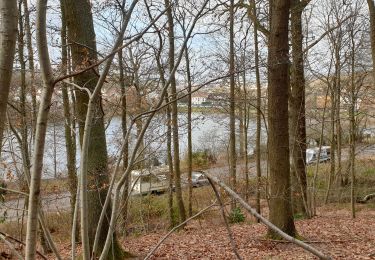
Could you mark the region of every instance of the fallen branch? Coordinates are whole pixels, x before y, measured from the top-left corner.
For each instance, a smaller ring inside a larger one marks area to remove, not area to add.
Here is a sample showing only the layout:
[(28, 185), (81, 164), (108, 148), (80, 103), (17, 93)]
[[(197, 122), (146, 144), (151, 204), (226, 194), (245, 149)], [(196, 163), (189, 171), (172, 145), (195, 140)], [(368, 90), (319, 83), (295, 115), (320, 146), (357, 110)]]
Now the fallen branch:
[(297, 245), (321, 259), (327, 259), (325, 260), (332, 259), (313, 247), (289, 235), (284, 232), (261, 215), (247, 203), (236, 193), (225, 184), (217, 178), (206, 172), (202, 172), (205, 176), (209, 178), (213, 182), (225, 190), (226, 190), (229, 195), (240, 203), (244, 208), (261, 222), (278, 234), (284, 239), (293, 243)]
[[(344, 243), (356, 241), (359, 241), (359, 239), (355, 239), (353, 240), (338, 240), (320, 241), (316, 240), (308, 241), (304, 241), (302, 242), (309, 243), (314, 243), (318, 244), (323, 243), (321, 244), (336, 243)], [(294, 242), (284, 240), (266, 239), (256, 239), (256, 240), (264, 242), (284, 243), (292, 243)]]
[(370, 200), (374, 198), (375, 198), (375, 193), (371, 193), (373, 194), (369, 194), (365, 196), (362, 200), (358, 200), (357, 203), (361, 203), (364, 204), (368, 202)]
[(187, 219), (183, 222), (169, 231), (157, 244), (147, 255), (144, 259), (145, 260), (149, 259), (153, 254), (168, 237), (176, 230), (183, 226), (191, 220), (199, 216), (205, 212), (209, 209), (216, 205), (216, 202), (214, 202), (214, 203), (198, 212), (198, 213)]
[(229, 226), (224, 210), (224, 206), (220, 197), (220, 195), (217, 190), (214, 184), (211, 179), (208, 179), (218, 201), (219, 202), (221, 214), (223, 218), (228, 234), (229, 239), (233, 250), (237, 258), (241, 260), (242, 259), (239, 254), (235, 243), (233, 237), (233, 235)]
[[(14, 241), (24, 246), (27, 245), (24, 242), (7, 234), (3, 232), (0, 231), (0, 235), (1, 235), (7, 239), (13, 240)], [(49, 259), (37, 250), (36, 253), (42, 258), (46, 260), (47, 260)]]
[(8, 241), (4, 235), (0, 234), (0, 238), (11, 250), (14, 254), (19, 260), (23, 260), (23, 258), (16, 249), (13, 245), (13, 244)]

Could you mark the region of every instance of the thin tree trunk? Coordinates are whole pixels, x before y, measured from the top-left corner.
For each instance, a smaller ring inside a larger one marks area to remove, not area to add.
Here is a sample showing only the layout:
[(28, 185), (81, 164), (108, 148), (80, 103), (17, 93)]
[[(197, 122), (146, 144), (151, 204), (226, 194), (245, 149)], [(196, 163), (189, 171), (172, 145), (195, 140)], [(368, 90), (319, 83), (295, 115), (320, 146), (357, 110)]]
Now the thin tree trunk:
[[(76, 151), (75, 132), (74, 125), (72, 121), (72, 117), (70, 109), (70, 104), (68, 91), (68, 87), (66, 83), (62, 83), (62, 89), (61, 87), (63, 102), (63, 106), (65, 123), (64, 126), (65, 142), (67, 158), (68, 179), (69, 183), (69, 191), (71, 195), (71, 199), (70, 200), (72, 216), (72, 221), (74, 221), (73, 217), (73, 213), (75, 209), (77, 189), (76, 161)], [(66, 75), (68, 68), (68, 58), (66, 27), (65, 13), (64, 4), (64, 0), (60, 0), (62, 22), (61, 29), (61, 41), (62, 63), (61, 67), (63, 75)], [(76, 231), (75, 236), (78, 240), (79, 233), (79, 229), (75, 229)]]
[(330, 191), (334, 176), (335, 176), (336, 160), (336, 143), (335, 124), (335, 120), (336, 112), (335, 114), (336, 108), (336, 98), (335, 89), (336, 85), (335, 81), (332, 87), (331, 85), (330, 96), (330, 101), (331, 109), (330, 113), (331, 133), (331, 140), (330, 167), (330, 171), (328, 179), (327, 190), (325, 196), (324, 203), (327, 204), (328, 202)]
[(373, 0), (367, 0), (368, 8), (369, 8), (370, 26), (370, 32), (371, 50), (372, 60), (373, 64), (372, 79), (373, 85), (375, 85), (375, 68), (374, 70), (375, 64), (375, 4)]
[[(192, 144), (192, 97), (191, 93), (192, 89), (192, 83), (190, 67), (190, 60), (187, 46), (185, 49), (186, 75), (187, 75), (188, 87), (188, 103), (187, 122), (188, 152), (187, 150), (188, 176), (188, 190), (189, 188), (188, 194), (189, 192), (188, 201), (188, 209), (189, 217), (193, 216), (192, 203), (192, 195), (193, 191), (192, 178), (192, 149), (193, 151)], [(184, 28), (184, 37), (186, 37), (186, 32)]]
[(355, 66), (355, 57), (356, 47), (355, 43), (354, 34), (353, 30), (350, 31), (351, 43), (351, 74), (350, 105), (349, 110), (350, 122), (350, 145), (349, 158), (350, 164), (351, 192), (351, 211), (353, 220), (356, 216), (356, 210), (355, 205), (356, 201), (355, 192), (355, 161), (356, 157), (355, 153), (356, 141), (356, 116), (355, 111), (357, 103), (356, 85), (355, 80), (356, 75)]
[(24, 15), (25, 21), (25, 25), (26, 39), (28, 54), (28, 65), (31, 75), (30, 88), (32, 104), (32, 118), (33, 134), (33, 138), (35, 134), (36, 121), (37, 117), (37, 105), (36, 96), (35, 76), (34, 55), (33, 49), (32, 38), (30, 19), (30, 12), (28, 8), (28, 2), (27, 0), (23, 0)]
[(290, 104), (290, 131), (292, 155), (292, 165), (291, 169), (293, 210), (294, 214), (301, 214), (308, 217), (307, 198), (306, 158), (306, 133), (305, 110), (305, 83), (304, 68), (303, 45), (302, 22), (302, 12), (307, 5), (299, 0), (292, 0), (291, 17), (291, 27), (292, 57), (293, 61), (291, 79), (291, 94), (289, 98)]
[(341, 44), (340, 42), (338, 48), (337, 46), (335, 52), (336, 52), (335, 56), (336, 60), (336, 69), (335, 67), (336, 73), (335, 77), (336, 83), (336, 121), (335, 119), (336, 125), (336, 138), (337, 158), (337, 171), (335, 175), (336, 178), (340, 180), (340, 182), (342, 186), (347, 185), (348, 181), (348, 177), (346, 173), (343, 177), (342, 172), (342, 140), (341, 117), (341, 64), (340, 49)]
[[(0, 94), (0, 147), (2, 146), (4, 127), (5, 129), (6, 114), (7, 104), (9, 93), (10, 85), (12, 74), (13, 62), (14, 58), (17, 35), (17, 19), (18, 15), (17, 8), (17, 1), (14, 0), (10, 1), (0, 1), (0, 21), (1, 19), (0, 28)], [(1, 151), (0, 154), (1, 157)]]
[[(237, 159), (236, 152), (236, 135), (235, 130), (236, 132), (235, 125), (235, 104), (236, 106), (235, 97), (235, 76), (234, 71), (235, 73), (234, 46), (234, 0), (230, 0), (230, 4), (229, 17), (230, 23), (229, 28), (230, 26), (229, 40), (230, 44), (229, 55), (229, 62), (230, 84), (230, 110), (229, 114), (230, 118), (229, 127), (230, 127), (229, 146), (229, 157), (231, 186), (234, 191), (237, 191), (236, 168)], [(233, 211), (236, 206), (235, 199), (232, 199), (231, 207)]]
[[(316, 214), (317, 203), (316, 202), (317, 192), (316, 188), (318, 172), (319, 165), (319, 161), (316, 161), (315, 167), (312, 184), (312, 196), (311, 200), (310, 213), (309, 212), (310, 217), (315, 216)], [(328, 95), (329, 95), (330, 87), (328, 86), (326, 91), (325, 98), (324, 106), (322, 116), (322, 123), (319, 140), (319, 149), (317, 154), (317, 158), (320, 158), (321, 154), (321, 149), (324, 136), (325, 120), (326, 111), (327, 107)]]
[[(261, 95), (260, 70), (259, 65), (259, 50), (258, 31), (258, 27), (257, 23), (254, 23), (254, 43), (255, 67), (257, 95), (257, 100), (256, 107), (257, 111), (256, 118), (256, 146), (255, 150), (256, 160), (256, 174), (257, 178), (256, 199), (256, 209), (257, 213), (261, 214), (260, 196), (261, 182), (262, 173), (261, 172), (261, 126), (261, 108), (262, 104)], [(253, 13), (255, 17), (257, 16), (256, 5), (255, 0), (252, 0), (253, 9)]]
[[(123, 54), (123, 50), (118, 51), (119, 69), (119, 73), (120, 73), (119, 77), (121, 92), (121, 124), (123, 140), (126, 142), (125, 145), (123, 155), (123, 171), (128, 167), (128, 151), (129, 147), (128, 142), (125, 138), (128, 130), (127, 127), (127, 102), (126, 87), (128, 80), (124, 73)], [(122, 217), (124, 226), (124, 230), (126, 230), (126, 226), (128, 217), (128, 201), (129, 189), (131, 182), (131, 176), (129, 175), (124, 185), (122, 200), (123, 203), (122, 208)]]
[(36, 253), (37, 230), (38, 224), (38, 214), (40, 202), (40, 187), (42, 174), (44, 150), (48, 116), (54, 87), (52, 70), (51, 68), (48, 51), (48, 45), (46, 35), (46, 20), (47, 0), (38, 0), (37, 17), (37, 42), (39, 58), (44, 85), (38, 116), (34, 148), (34, 154), (32, 166), (28, 207), (28, 215), (26, 239), (25, 259), (31, 260), (35, 259)]
[[(288, 116), (288, 94), (289, 84), (288, 79), (289, 61), (288, 54), (289, 50), (288, 41), (288, 29), (290, 0), (273, 0), (271, 7), (271, 27), (268, 46), (269, 50), (268, 69), (269, 82), (268, 91), (268, 108), (269, 150), (270, 182), (270, 221), (286, 233), (292, 236), (296, 235), (291, 202), (291, 197), (289, 145)], [(270, 228), (268, 233), (271, 238), (280, 238), (280, 235)]]
[[(168, 197), (169, 219), (169, 223), (170, 227), (174, 227), (175, 223), (173, 208), (173, 191), (174, 175), (175, 177), (174, 170), (172, 152), (172, 128), (171, 109), (169, 104), (166, 109), (167, 121), (167, 158), (169, 170), (169, 174), (168, 178), (169, 183), (168, 192)], [(169, 102), (169, 98), (168, 93), (166, 93), (165, 100), (166, 104), (167, 103)]]
[[(166, 122), (167, 130), (166, 134), (167, 142), (167, 160), (169, 172), (168, 176), (168, 208), (169, 226), (174, 228), (175, 224), (173, 208), (173, 195), (174, 171), (173, 167), (172, 148), (172, 126), (171, 113), (171, 109), (170, 105), (167, 105), (165, 110), (166, 116)], [(156, 30), (158, 33), (159, 47), (155, 53), (158, 70), (162, 86), (166, 86), (165, 71), (162, 64), (161, 58), (163, 42), (162, 36), (160, 31)], [(164, 99), (166, 104), (170, 103), (169, 102), (169, 97), (167, 90)], [(155, 29), (158, 28), (154, 25)], [(151, 19), (151, 14), (149, 13), (150, 17)], [(148, 8), (148, 13), (150, 11)]]
[[(21, 146), (23, 162), (24, 174), (30, 173), (30, 157), (28, 145), (28, 127), (26, 107), (27, 106), (26, 101), (26, 63), (24, 55), (24, 24), (22, 12), (22, 7), (24, 0), (19, 0), (18, 5), (18, 10), (19, 14), (18, 19), (18, 25), (19, 29), (18, 36), (18, 58), (20, 65), (21, 70), (20, 74), (21, 78), (21, 82), (19, 96), (20, 105), (21, 127)], [(39, 225), (39, 237), (41, 245), (43, 249), (43, 253), (47, 254), (52, 252), (52, 251), (44, 235), (43, 231)], [(24, 180), (29, 179), (31, 174), (26, 174), (29, 176), (24, 176)], [(23, 182), (22, 186), (27, 186), (27, 182)]]
[(167, 8), (168, 29), (169, 49), (169, 69), (171, 80), (170, 79), (171, 91), (171, 99), (176, 101), (171, 104), (172, 110), (172, 121), (173, 143), (173, 154), (175, 179), (175, 183), (176, 199), (179, 210), (179, 217), (180, 222), (184, 222), (186, 219), (186, 213), (185, 209), (182, 195), (181, 180), (180, 159), (179, 148), (179, 140), (178, 119), (177, 96), (176, 83), (176, 79), (174, 74), (172, 74), (172, 71), (175, 66), (175, 47), (174, 24), (173, 20), (172, 7), (169, 0), (164, 0), (165, 7)]
[[(30, 156), (28, 146), (28, 129), (27, 125), (28, 125), (27, 119), (26, 108), (26, 65), (24, 57), (24, 26), (22, 17), (22, 1), (18, 1), (18, 10), (19, 14), (18, 23), (19, 30), (18, 37), (18, 60), (21, 69), (20, 74), (21, 82), (19, 90), (19, 101), (20, 105), (19, 109), (21, 126), (20, 124), (21, 142), (20, 142), (22, 153), (23, 161), (24, 175), (29, 172), (30, 162)], [(22, 188), (26, 187), (27, 184), (25, 180), (28, 179), (23, 175), (23, 180)]]

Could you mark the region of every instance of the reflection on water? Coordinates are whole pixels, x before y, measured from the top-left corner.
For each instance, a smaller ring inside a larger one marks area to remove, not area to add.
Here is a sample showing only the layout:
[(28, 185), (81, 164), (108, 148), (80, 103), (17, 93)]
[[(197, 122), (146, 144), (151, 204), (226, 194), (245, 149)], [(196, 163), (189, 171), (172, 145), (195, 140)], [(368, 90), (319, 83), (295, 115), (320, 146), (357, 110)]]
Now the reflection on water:
[[(192, 118), (192, 136), (193, 150), (201, 150), (208, 149), (214, 154), (225, 149), (228, 143), (229, 123), (229, 119), (226, 115), (220, 114), (209, 114), (193, 113)], [(64, 176), (66, 169), (66, 154), (64, 132), (64, 127), (61, 123), (54, 126), (49, 126), (47, 134), (43, 173), (43, 178), (51, 178)], [(166, 118), (161, 115), (157, 115), (152, 121), (144, 137), (145, 148), (144, 152), (147, 158), (157, 159), (161, 163), (165, 163), (166, 153), (166, 135), (167, 125)], [(4, 162), (0, 167), (0, 179), (4, 178), (8, 179), (17, 174), (22, 174), (21, 155), (17, 139), (9, 132), (2, 150), (2, 161)], [(107, 148), (110, 158), (116, 158), (122, 141), (121, 122), (121, 117), (115, 117), (107, 122), (106, 131)], [(183, 158), (187, 149), (187, 115), (182, 113), (179, 117), (180, 153)], [(248, 148), (250, 152), (255, 142), (255, 120), (250, 120), (248, 131), (249, 137)], [(130, 147), (131, 149), (136, 139), (136, 129), (132, 129)], [(77, 152), (77, 167), (79, 164), (79, 152)], [(263, 141), (265, 137), (264, 131), (263, 131)]]

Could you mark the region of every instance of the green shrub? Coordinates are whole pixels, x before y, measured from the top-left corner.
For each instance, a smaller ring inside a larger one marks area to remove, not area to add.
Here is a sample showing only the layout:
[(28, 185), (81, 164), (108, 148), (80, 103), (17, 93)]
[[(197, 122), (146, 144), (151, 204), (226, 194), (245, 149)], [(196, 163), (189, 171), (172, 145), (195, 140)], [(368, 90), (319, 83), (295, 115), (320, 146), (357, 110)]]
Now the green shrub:
[(245, 216), (241, 210), (241, 208), (239, 207), (235, 207), (230, 213), (228, 218), (230, 223), (240, 223), (245, 221)]
[(216, 162), (216, 158), (215, 157), (210, 151), (206, 149), (207, 150), (197, 151), (192, 153), (192, 161), (193, 167), (201, 168), (202, 167), (206, 167)]

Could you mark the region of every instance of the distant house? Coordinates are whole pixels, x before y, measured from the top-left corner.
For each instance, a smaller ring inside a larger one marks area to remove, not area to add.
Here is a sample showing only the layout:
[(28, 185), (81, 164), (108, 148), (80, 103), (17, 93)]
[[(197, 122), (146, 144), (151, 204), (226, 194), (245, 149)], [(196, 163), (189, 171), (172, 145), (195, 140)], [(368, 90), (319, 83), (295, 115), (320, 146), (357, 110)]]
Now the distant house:
[(202, 105), (207, 102), (208, 96), (208, 94), (206, 93), (201, 92), (197, 92), (192, 94), (192, 105), (198, 106)]

